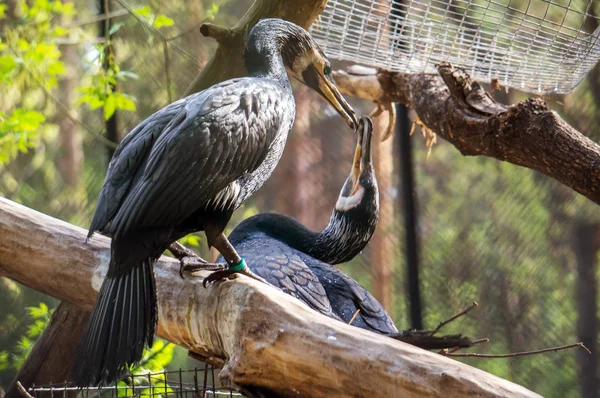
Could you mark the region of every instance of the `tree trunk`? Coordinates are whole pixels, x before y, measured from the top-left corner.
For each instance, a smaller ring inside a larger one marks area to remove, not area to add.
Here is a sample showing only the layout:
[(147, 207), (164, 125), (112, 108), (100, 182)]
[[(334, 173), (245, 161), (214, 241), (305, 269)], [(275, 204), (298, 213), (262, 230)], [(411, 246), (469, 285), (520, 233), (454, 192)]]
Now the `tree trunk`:
[[(73, 365), (77, 344), (87, 325), (90, 313), (66, 302), (62, 302), (55, 310), (49, 324), (36, 342), (30, 354), (14, 379), (7, 392), (7, 397), (20, 397), (17, 387), (17, 382), (20, 382), (26, 390), (33, 385), (40, 385), (65, 381), (74, 379)], [(70, 392), (67, 396), (75, 396), (75, 392)]]
[(391, 139), (381, 143), (380, 139), (388, 124), (387, 115), (379, 115), (373, 119), (375, 136), (373, 143), (373, 159), (380, 195), (380, 215), (377, 229), (369, 243), (370, 259), (373, 282), (373, 294), (389, 313), (393, 313), (393, 276), (394, 250), (397, 244), (394, 231), (394, 203), (392, 195), (393, 157), (392, 153), (393, 148)]
[(592, 224), (582, 220), (576, 224), (573, 236), (573, 246), (576, 257), (577, 269), (576, 296), (578, 318), (577, 325), (578, 340), (584, 343), (592, 353), (592, 355), (577, 353), (578, 362), (580, 369), (578, 376), (582, 397), (589, 398), (598, 398), (600, 386), (598, 375), (598, 346), (597, 341), (599, 329), (598, 324), (598, 308), (597, 304), (598, 290), (596, 277), (597, 257), (599, 247), (600, 225)]
[[(84, 158), (81, 137), (78, 130), (78, 125), (70, 118), (58, 111), (56, 118), (56, 122), (58, 126), (60, 143), (60, 155), (57, 161), (57, 166), (67, 186), (72, 187), (78, 186), (80, 179), (83, 174), (83, 162)], [(74, 103), (78, 77), (77, 70), (78, 57), (75, 45), (66, 45), (61, 47), (62, 53), (62, 59), (66, 67), (66, 73), (60, 81), (57, 96), (61, 102), (71, 109), (71, 107)]]

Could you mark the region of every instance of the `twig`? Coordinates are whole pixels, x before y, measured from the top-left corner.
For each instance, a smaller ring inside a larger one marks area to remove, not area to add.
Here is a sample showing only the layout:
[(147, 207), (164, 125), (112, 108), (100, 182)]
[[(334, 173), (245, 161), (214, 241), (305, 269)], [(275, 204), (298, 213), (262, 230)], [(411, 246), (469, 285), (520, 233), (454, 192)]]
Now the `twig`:
[(554, 352), (576, 347), (580, 347), (587, 351), (591, 355), (591, 351), (581, 342), (577, 343), (564, 346), (548, 348), (544, 349), (529, 351), (520, 352), (505, 354), (490, 354), (468, 353), (442, 353), (442, 355), (453, 357), (466, 357), (489, 358), (506, 358), (524, 356), (534, 355), (549, 352)]
[(432, 331), (431, 334), (432, 335), (436, 334), (441, 328), (449, 323), (462, 316), (466, 314), (478, 306), (478, 303), (474, 301), (472, 305), (468, 308), (455, 315), (448, 319), (440, 323), (437, 327), (437, 328)]
[(24, 387), (20, 382), (21, 381), (17, 381), (17, 388), (23, 397), (29, 398), (33, 398), (32, 395), (30, 395)]
[(97, 16), (97, 17), (89, 19), (82, 21), (77, 21), (65, 26), (66, 29), (70, 29), (80, 27), (86, 25), (96, 23), (105, 20), (122, 16), (129, 14), (128, 10), (122, 9), (114, 11), (109, 13), (105, 13)]
[(358, 315), (360, 311), (360, 309), (357, 309), (356, 311), (349, 322), (348, 323), (349, 325), (353, 325), (352, 324)]
[[(464, 347), (455, 347), (451, 349), (443, 349), (438, 352), (438, 354), (445, 355), (449, 353), (453, 353), (457, 351), (466, 348)], [(490, 340), (489, 338), (483, 338), (475, 340), (471, 343), (471, 347), (475, 345), (487, 342), (491, 341)]]

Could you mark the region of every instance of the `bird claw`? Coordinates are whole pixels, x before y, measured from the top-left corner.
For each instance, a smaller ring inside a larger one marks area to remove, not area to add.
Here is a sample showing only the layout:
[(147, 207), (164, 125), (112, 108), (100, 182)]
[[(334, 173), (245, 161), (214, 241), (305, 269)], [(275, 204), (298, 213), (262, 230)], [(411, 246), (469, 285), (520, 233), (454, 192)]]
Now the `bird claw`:
[(213, 284), (221, 281), (224, 279), (229, 278), (237, 273), (228, 269), (223, 269), (212, 273), (203, 280), (203, 287), (207, 288), (207, 284)]
[(227, 268), (227, 264), (223, 263), (210, 263), (197, 256), (186, 256), (179, 259), (180, 261), (180, 275), (183, 280), (184, 278), (184, 272), (193, 273), (200, 270), (217, 271), (222, 270)]

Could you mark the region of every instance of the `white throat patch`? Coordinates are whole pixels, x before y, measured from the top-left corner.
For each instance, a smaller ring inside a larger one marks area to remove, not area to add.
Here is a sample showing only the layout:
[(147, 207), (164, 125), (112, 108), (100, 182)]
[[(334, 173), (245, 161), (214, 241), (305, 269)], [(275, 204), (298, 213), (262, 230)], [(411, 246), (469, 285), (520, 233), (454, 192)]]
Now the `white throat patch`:
[(353, 196), (347, 197), (339, 197), (335, 207), (336, 211), (346, 211), (351, 209), (357, 206), (361, 201), (364, 195), (364, 188), (361, 186), (359, 186), (358, 190)]

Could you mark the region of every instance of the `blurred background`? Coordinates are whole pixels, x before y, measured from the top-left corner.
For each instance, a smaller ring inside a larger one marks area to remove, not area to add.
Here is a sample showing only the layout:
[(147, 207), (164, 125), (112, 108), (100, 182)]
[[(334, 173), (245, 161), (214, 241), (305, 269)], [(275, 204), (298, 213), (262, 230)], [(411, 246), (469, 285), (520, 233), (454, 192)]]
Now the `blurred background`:
[[(189, 93), (196, 77), (216, 47), (215, 41), (201, 37), (198, 28), (205, 21), (232, 27), (250, 6), (252, 0), (61, 0), (2, 0), (0, 4), (0, 196), (87, 229), (114, 145), (132, 128), (157, 109)], [(506, 353), (556, 346), (584, 340), (598, 349), (598, 250), (600, 246), (600, 216), (596, 205), (546, 176), (528, 169), (482, 157), (463, 157), (454, 147), (440, 139), (429, 148), (418, 124), (410, 139), (414, 152), (417, 245), (422, 327), (432, 327), (476, 301), (481, 305), (467, 316), (447, 326), (445, 333), (462, 333), (473, 338), (489, 337), (491, 341), (477, 348), (477, 352)], [(350, 166), (355, 139), (339, 116), (311, 90), (294, 83), (298, 114), (282, 160), (269, 182), (234, 215), (229, 230), (246, 217), (265, 210), (292, 215), (314, 230), (325, 227)], [(414, 326), (410, 316), (411, 300), (408, 293), (400, 135), (396, 133), (392, 139), (375, 146), (381, 200), (381, 218), (376, 234), (361, 255), (341, 268), (368, 288), (386, 307), (400, 330)], [(547, 397), (598, 397), (598, 351), (589, 356), (579, 349), (542, 355), (507, 359), (469, 359), (465, 362), (522, 385)], [(6, 389), (57, 304), (56, 300), (0, 277), (0, 388)], [(545, 97), (550, 106), (578, 130), (595, 141), (600, 140), (600, 71), (598, 67), (568, 96)], [(196, 367), (184, 350), (161, 342), (154, 349), (161, 353), (142, 365), (153, 370)], [(501, 88), (493, 97), (507, 105), (527, 98), (526, 94)], [(186, 238), (184, 242), (209, 258), (203, 234)], [(358, 113), (371, 113), (374, 104), (350, 98)], [(376, 120), (379, 135), (387, 125), (386, 114)], [(409, 128), (417, 117), (408, 111)]]

